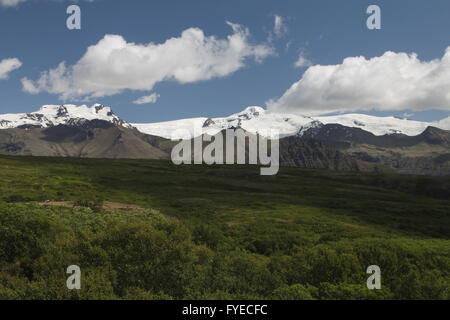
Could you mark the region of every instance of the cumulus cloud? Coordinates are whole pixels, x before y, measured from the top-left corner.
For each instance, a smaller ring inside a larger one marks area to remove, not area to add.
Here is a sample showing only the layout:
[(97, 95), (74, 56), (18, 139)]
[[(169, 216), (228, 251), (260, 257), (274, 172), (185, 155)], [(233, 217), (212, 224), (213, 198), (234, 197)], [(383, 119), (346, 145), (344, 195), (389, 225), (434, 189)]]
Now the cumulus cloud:
[(26, 78), (22, 79), (24, 91), (35, 94), (44, 91), (59, 95), (62, 100), (72, 99), (95, 98), (117, 94), (127, 89), (133, 90), (150, 91), (156, 83), (164, 81), (176, 81), (180, 83), (191, 83), (229, 75), (244, 67), (249, 58), (259, 63), (265, 58), (273, 53), (273, 49), (265, 44), (252, 44), (249, 40), (249, 29), (239, 25), (227, 22), (233, 31), (226, 39), (219, 39), (214, 36), (206, 36), (200, 28), (190, 28), (183, 31), (179, 37), (171, 38), (160, 44), (151, 43), (143, 44), (128, 42), (120, 35), (106, 35), (96, 44), (88, 48), (84, 55), (76, 64), (68, 67), (64, 61), (55, 68), (42, 73), (36, 82)]
[(288, 29), (285, 23), (285, 21), (283, 17), (279, 15), (275, 15), (274, 18), (274, 28), (273, 32), (275, 36), (279, 38), (283, 37), (287, 33)]
[(152, 93), (152, 94), (141, 97), (132, 102), (135, 104), (141, 105), (142, 104), (150, 104), (157, 103), (155, 102), (159, 99), (160, 95), (156, 93)]
[(3, 80), (8, 78), (10, 72), (14, 71), (22, 66), (22, 62), (19, 59), (15, 58), (8, 58), (10, 59), (5, 59), (0, 61), (0, 80)]
[(334, 65), (315, 65), (308, 68), (299, 81), (295, 83), (285, 92), (281, 98), (267, 102), (268, 109), (275, 112), (284, 112), (314, 115), (335, 112), (344, 112), (362, 110), (403, 110), (407, 109), (418, 111), (429, 109), (435, 109), (450, 110), (450, 46), (442, 58), (430, 61), (421, 61), (416, 54), (397, 53), (388, 51), (381, 56), (368, 59), (361, 57), (350, 57), (343, 60), (342, 64)]

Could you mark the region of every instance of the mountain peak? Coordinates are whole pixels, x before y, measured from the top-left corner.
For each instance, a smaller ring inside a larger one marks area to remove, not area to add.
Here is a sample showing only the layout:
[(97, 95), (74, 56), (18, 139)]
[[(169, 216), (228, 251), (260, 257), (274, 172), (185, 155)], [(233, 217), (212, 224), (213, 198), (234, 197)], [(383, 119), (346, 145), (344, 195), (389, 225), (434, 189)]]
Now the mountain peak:
[(94, 104), (91, 108), (92, 111), (95, 111), (96, 114), (99, 114), (112, 115), (113, 113), (110, 107), (105, 106), (101, 104)]
[(266, 112), (267, 111), (263, 108), (258, 106), (249, 106), (242, 111), (238, 113), (231, 116), (229, 117), (236, 117), (241, 118), (247, 120), (249, 120), (253, 118), (258, 117), (265, 114)]
[(73, 104), (53, 105), (44, 105), (37, 111), (30, 113), (0, 115), (0, 129), (41, 127), (42, 128), (60, 125), (78, 126), (88, 121), (99, 120), (109, 122), (119, 126), (130, 128), (134, 127), (144, 133), (171, 139), (175, 130), (182, 128), (194, 132), (205, 132), (213, 134), (225, 129), (236, 128), (241, 128), (254, 134), (258, 133), (264, 135), (268, 130), (277, 131), (281, 137), (295, 135), (300, 136), (309, 130), (329, 124), (338, 124), (352, 128), (357, 128), (371, 133), (377, 136), (398, 134), (410, 136), (416, 136), (424, 132), (427, 127), (433, 126), (445, 130), (450, 130), (450, 117), (437, 122), (425, 122), (388, 117), (380, 117), (362, 114), (345, 114), (330, 116), (307, 117), (295, 114), (285, 114), (270, 112), (260, 106), (249, 106), (242, 111), (226, 117), (216, 118), (195, 118), (156, 123), (144, 123), (130, 124), (120, 118), (107, 106), (98, 103), (89, 107), (85, 105), (78, 106)]
[(68, 104), (62, 105), (44, 105), (37, 111), (31, 113), (15, 114), (8, 114), (0, 115), (0, 129), (17, 128), (40, 127), (45, 128), (60, 125), (76, 125), (84, 123), (88, 121), (99, 120), (106, 121), (118, 125), (131, 128), (132, 126), (114, 114), (110, 108), (100, 104), (95, 104), (90, 107), (83, 105), (79, 106)]

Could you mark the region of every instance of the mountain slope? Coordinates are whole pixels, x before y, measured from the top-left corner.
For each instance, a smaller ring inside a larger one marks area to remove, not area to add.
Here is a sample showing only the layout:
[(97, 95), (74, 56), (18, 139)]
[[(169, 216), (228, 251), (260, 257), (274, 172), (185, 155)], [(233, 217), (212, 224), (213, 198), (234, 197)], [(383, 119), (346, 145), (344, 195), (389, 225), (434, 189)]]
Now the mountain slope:
[(377, 136), (371, 133), (358, 128), (353, 128), (335, 124), (329, 124), (318, 128), (309, 130), (302, 135), (305, 138), (313, 139), (319, 141), (328, 146), (339, 150), (354, 158), (367, 162), (388, 166), (400, 172), (404, 173), (442, 175), (450, 175), (450, 131), (429, 127), (423, 132), (416, 136), (408, 136), (401, 134), (396, 134)]
[[(73, 157), (104, 158), (136, 158), (169, 159), (169, 154), (158, 147), (156, 141), (152, 144), (152, 139), (135, 130), (115, 125), (109, 122), (101, 120), (89, 121), (77, 126), (59, 125), (47, 128), (15, 129), (10, 129), (0, 130), (0, 153), (19, 155), (48, 156)], [(158, 141), (163, 139), (157, 138)]]
[(348, 171), (376, 171), (381, 169), (366, 162), (355, 158), (342, 152), (319, 141), (300, 138), (301, 137), (290, 136), (280, 140), (280, 164), (284, 166), (288, 166), (306, 168), (326, 169)]

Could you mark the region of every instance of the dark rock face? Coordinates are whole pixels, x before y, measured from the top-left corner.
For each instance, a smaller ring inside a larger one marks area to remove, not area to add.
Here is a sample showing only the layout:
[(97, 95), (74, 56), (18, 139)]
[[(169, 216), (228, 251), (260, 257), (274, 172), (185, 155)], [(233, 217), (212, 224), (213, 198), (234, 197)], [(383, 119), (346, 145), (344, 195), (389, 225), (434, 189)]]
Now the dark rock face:
[(286, 166), (292, 166), (306, 168), (319, 168), (337, 170), (367, 171), (370, 170), (359, 161), (347, 155), (316, 140), (297, 138), (299, 137), (288, 137), (280, 140), (280, 164)]
[(166, 139), (144, 135), (136, 130), (117, 126), (109, 122), (100, 120), (86, 121), (78, 123), (71, 123), (67, 125), (60, 125), (47, 128), (13, 129), (8, 129), (0, 130), (0, 153), (6, 154), (44, 156), (81, 157), (104, 158), (135, 158), (168, 159), (170, 153), (157, 146), (164, 143)]
[(215, 122), (210, 118), (208, 118), (204, 123), (202, 127), (205, 128), (209, 127), (210, 126), (215, 124)]
[(11, 122), (12, 121), (4, 120), (0, 120), (0, 128), (1, 126), (5, 127), (8, 126)]
[(25, 146), (21, 143), (5, 143), (0, 145), (0, 150), (3, 150), (10, 154), (16, 154), (20, 152), (23, 148)]
[(29, 129), (40, 128), (42, 127), (37, 125), (25, 124), (27, 125), (22, 125), (17, 127), (17, 128), (22, 129)]
[(60, 106), (57, 111), (57, 117), (66, 117), (68, 115), (68, 111), (66, 107), (62, 106)]
[(356, 159), (366, 162), (389, 167), (403, 173), (434, 175), (450, 175), (450, 162), (447, 155), (450, 154), (450, 131), (443, 130), (429, 126), (422, 134), (415, 136), (408, 136), (401, 134), (397, 134), (378, 136), (372, 134), (359, 128), (351, 128), (336, 124), (331, 124), (308, 130), (302, 137), (322, 142), (323, 144), (336, 149)]
[[(374, 171), (378, 170), (378, 166), (364, 162), (342, 152), (319, 141), (311, 139), (304, 139), (298, 136), (291, 136), (279, 139), (279, 160), (281, 166), (298, 167), (304, 168), (319, 169), (341, 170), (346, 171)], [(249, 160), (249, 150), (248, 139), (246, 139), (245, 148), (245, 159)], [(235, 162), (238, 149), (239, 142), (235, 140), (234, 147)], [(220, 134), (222, 135), (222, 139), (225, 143), (225, 130), (216, 134), (214, 137)], [(223, 153), (225, 157), (227, 151), (224, 146)], [(207, 140), (208, 141), (215, 140), (215, 137)], [(202, 144), (204, 147), (210, 142)]]

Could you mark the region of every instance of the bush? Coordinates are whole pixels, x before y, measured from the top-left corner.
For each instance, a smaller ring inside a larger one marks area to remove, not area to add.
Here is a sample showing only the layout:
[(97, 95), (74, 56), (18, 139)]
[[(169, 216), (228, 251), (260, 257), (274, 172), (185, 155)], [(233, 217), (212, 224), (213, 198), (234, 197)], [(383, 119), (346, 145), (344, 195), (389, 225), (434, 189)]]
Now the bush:
[[(266, 256), (239, 248), (230, 249), (229, 245), (223, 246), (221, 241), (231, 241), (216, 228), (186, 226), (177, 220), (165, 218), (162, 214), (154, 210), (123, 214), (116, 212), (101, 214), (86, 208), (43, 207), (36, 205), (0, 203), (0, 299), (259, 299), (303, 300), (312, 299), (450, 299), (449, 287), (450, 257), (439, 241), (415, 240), (360, 239), (349, 242), (342, 240), (331, 245), (320, 244), (289, 249), (293, 254), (285, 254), (280, 251), (276, 255)], [(367, 290), (365, 268), (375, 261), (380, 264), (382, 271), (382, 290)], [(70, 291), (64, 286), (67, 278), (66, 267), (74, 264), (80, 266), (82, 273), (82, 291)]]
[(103, 206), (104, 202), (102, 199), (98, 198), (93, 198), (95, 199), (84, 199), (78, 200), (75, 202), (75, 206), (77, 206), (89, 208), (94, 212), (96, 212), (98, 213), (103, 211)]
[(314, 300), (318, 293), (318, 289), (312, 286), (307, 285), (305, 286), (298, 284), (288, 286), (284, 286), (279, 288), (274, 291), (271, 298), (275, 300)]

